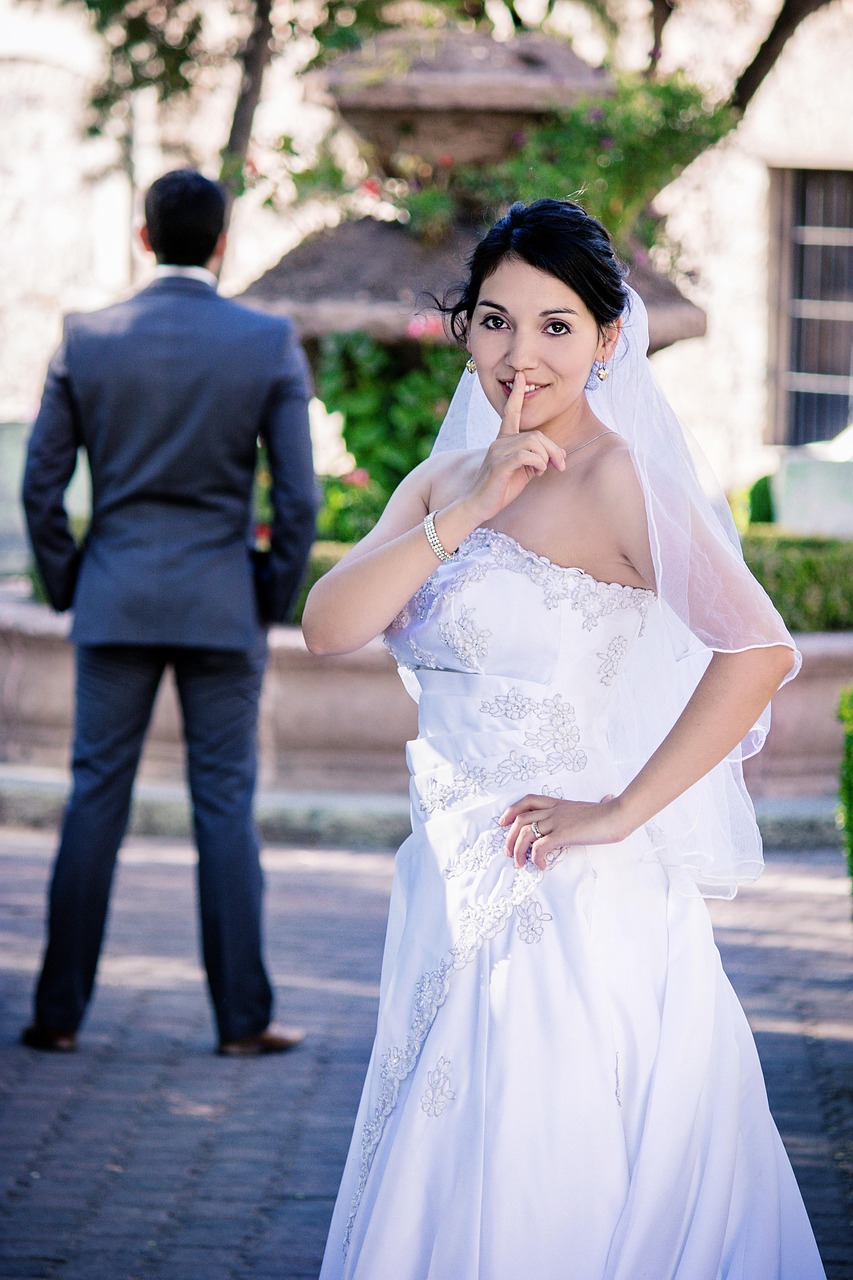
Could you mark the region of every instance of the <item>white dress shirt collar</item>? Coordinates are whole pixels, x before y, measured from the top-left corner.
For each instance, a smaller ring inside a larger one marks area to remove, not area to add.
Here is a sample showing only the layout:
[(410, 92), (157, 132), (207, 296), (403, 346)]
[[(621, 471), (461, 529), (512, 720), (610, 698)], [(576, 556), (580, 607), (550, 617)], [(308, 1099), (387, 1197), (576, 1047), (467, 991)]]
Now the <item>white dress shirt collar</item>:
[(186, 266), (163, 264), (157, 264), (154, 274), (155, 279), (174, 278), (183, 278), (197, 280), (215, 289), (217, 288), (217, 277), (205, 268), (200, 266)]

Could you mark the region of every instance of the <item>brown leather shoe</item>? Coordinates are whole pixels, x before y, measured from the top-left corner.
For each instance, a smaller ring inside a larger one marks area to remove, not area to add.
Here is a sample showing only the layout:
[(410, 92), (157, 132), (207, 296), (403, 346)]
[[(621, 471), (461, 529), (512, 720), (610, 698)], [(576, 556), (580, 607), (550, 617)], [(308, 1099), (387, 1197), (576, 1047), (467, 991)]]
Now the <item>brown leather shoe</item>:
[(77, 1049), (76, 1032), (61, 1031), (32, 1024), (24, 1029), (21, 1036), (21, 1042), (24, 1046), (41, 1051), (63, 1053), (73, 1052)]
[(265, 1054), (285, 1052), (299, 1045), (305, 1039), (306, 1033), (302, 1028), (284, 1025), (273, 1022), (264, 1030), (256, 1035), (235, 1040), (220, 1042), (217, 1052), (225, 1056), (259, 1056)]

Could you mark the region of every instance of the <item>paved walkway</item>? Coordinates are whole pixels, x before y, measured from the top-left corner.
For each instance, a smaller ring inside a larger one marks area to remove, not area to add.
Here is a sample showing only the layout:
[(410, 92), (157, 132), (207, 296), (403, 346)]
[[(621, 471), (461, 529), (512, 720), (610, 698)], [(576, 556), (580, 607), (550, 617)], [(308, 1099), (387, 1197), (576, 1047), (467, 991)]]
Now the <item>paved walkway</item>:
[[(49, 833), (4, 829), (0, 842), (0, 1280), (34, 1277), (93, 1280), (314, 1280), (370, 1045), (392, 857), (387, 853), (273, 849), (266, 853), (269, 952), (282, 1018), (303, 1021), (311, 1033), (303, 1048), (282, 1058), (235, 1061), (212, 1056), (212, 1029), (197, 962), (192, 853), (186, 842), (132, 838), (122, 855), (99, 991), (75, 1056), (57, 1057), (21, 1049), (15, 1039), (28, 1016), (31, 982), (39, 959), (44, 890), (52, 851)], [(713, 908), (723, 957), (757, 1035), (773, 1107), (814, 1221), (830, 1280), (853, 1280), (853, 975), (849, 892), (840, 852), (772, 855), (761, 885)]]

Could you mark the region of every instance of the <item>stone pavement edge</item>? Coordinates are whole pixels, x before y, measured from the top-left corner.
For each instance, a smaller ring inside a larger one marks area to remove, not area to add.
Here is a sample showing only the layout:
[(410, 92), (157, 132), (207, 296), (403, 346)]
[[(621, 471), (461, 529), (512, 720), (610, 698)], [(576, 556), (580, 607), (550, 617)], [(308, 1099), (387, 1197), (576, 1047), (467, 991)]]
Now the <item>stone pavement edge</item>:
[[(242, 1060), (218, 1059), (197, 953), (193, 850), (184, 839), (131, 836), (122, 850), (98, 990), (76, 1054), (56, 1057), (21, 1048), (16, 1040), (30, 1012), (32, 982), (40, 959), (45, 888), (52, 859), (54, 833), (30, 828), (0, 828), (0, 1280), (315, 1280), (371, 1044), (393, 854), (379, 849), (359, 853), (339, 848), (268, 848), (263, 856), (267, 883), (267, 947), (280, 1018), (307, 1026), (306, 1044), (283, 1057)], [(759, 885), (711, 908), (724, 962), (756, 1033), (771, 1103), (812, 1217), (830, 1280), (853, 1280), (853, 941), (850, 888), (840, 850), (772, 852)]]
[[(254, 811), (262, 837), (272, 843), (299, 843), (311, 846), (340, 844), (352, 848), (398, 847), (411, 831), (408, 795), (384, 788), (382, 776), (375, 776), (373, 790), (345, 791), (259, 788)], [(842, 846), (836, 795), (770, 796), (756, 801), (756, 815), (767, 847), (794, 849)], [(51, 828), (59, 825), (71, 782), (68, 770), (0, 762), (0, 825)], [(136, 782), (130, 830), (140, 836), (189, 837), (191, 826), (186, 787), (180, 783)]]

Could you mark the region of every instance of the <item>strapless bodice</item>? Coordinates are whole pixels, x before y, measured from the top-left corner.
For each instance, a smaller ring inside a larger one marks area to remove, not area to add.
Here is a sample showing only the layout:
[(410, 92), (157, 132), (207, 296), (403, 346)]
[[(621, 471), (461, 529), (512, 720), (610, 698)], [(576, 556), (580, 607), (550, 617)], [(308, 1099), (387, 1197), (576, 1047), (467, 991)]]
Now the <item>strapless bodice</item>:
[(506, 534), (480, 527), (467, 537), (452, 560), (440, 565), (388, 628), (384, 640), (401, 668), (418, 673), (437, 670), (551, 685), (577, 697), (599, 702), (616, 683), (620, 666), (631, 644), (642, 635), (648, 608), (655, 598), (650, 590), (600, 581), (580, 569), (559, 566), (527, 549)]

